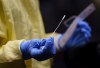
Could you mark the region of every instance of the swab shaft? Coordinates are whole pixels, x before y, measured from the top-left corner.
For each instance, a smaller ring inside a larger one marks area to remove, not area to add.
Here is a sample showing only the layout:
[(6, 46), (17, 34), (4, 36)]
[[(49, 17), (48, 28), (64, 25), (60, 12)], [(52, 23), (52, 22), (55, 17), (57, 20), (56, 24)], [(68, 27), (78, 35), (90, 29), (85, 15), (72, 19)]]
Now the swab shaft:
[(54, 31), (51, 36), (53, 36), (56, 31), (61, 24), (64, 19), (66, 16), (65, 14), (62, 19)]

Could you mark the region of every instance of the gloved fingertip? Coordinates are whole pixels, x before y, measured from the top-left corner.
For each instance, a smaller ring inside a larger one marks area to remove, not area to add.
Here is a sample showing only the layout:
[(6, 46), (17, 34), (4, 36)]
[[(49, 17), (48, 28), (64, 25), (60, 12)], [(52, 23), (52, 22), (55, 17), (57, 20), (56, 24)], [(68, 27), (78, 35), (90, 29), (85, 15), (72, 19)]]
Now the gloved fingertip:
[(50, 43), (54, 43), (54, 37), (51, 37), (49, 38), (45, 41), (49, 44)]
[(46, 42), (46, 39), (42, 39), (40, 43), (40, 46), (44, 46)]
[(90, 31), (83, 28), (81, 28), (81, 32), (85, 33), (89, 32), (87, 33), (90, 33)]
[(91, 32), (92, 30), (88, 23), (86, 21), (82, 21), (82, 20), (78, 23), (78, 27), (80, 27), (85, 29)]
[(79, 27), (80, 26), (86, 25), (87, 27), (88, 23), (86, 21), (80, 20), (78, 23)]
[(91, 32), (87, 30), (83, 29), (81, 30), (87, 37), (91, 37)]
[(92, 35), (90, 34), (92, 33), (84, 29), (82, 29), (82, 31), (86, 39), (86, 41), (89, 41)]
[(85, 34), (85, 39), (86, 37), (87, 42), (89, 42), (91, 37), (91, 34)]
[(82, 33), (87, 32), (84, 28), (83, 28), (82, 27), (81, 32), (84, 32)]
[(54, 39), (54, 37), (52, 35), (49, 39), (53, 41)]

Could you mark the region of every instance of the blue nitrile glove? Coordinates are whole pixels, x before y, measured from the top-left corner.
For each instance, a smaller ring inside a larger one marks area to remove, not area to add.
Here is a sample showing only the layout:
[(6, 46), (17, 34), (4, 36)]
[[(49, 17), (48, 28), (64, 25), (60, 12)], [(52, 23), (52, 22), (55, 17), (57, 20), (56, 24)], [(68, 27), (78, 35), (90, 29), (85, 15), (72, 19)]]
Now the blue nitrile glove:
[(54, 46), (54, 38), (52, 37), (44, 39), (41, 40), (37, 39), (34, 39), (22, 42), (20, 45), (20, 50), (21, 48), (22, 55), (25, 61), (26, 60), (32, 58), (36, 59), (36, 60), (40, 61), (48, 59), (52, 57), (56, 54), (56, 50)]
[(91, 29), (87, 22), (83, 21), (79, 21), (77, 27), (72, 36), (68, 41), (67, 43), (66, 41), (66, 46), (65, 44), (62, 48), (59, 43), (60, 40), (63, 36), (63, 34), (59, 35), (58, 42), (57, 40), (58, 44), (58, 47), (62, 50), (66, 50), (64, 49), (70, 48), (76, 46), (82, 46), (88, 42), (89, 42), (91, 35)]

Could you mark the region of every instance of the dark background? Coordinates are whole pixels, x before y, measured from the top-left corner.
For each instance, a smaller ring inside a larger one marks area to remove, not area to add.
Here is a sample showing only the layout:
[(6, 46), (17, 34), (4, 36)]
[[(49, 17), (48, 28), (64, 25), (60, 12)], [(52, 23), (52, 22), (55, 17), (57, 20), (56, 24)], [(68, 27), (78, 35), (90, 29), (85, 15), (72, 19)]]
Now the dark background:
[[(65, 52), (58, 54), (54, 59), (54, 63), (52, 64), (52, 68), (92, 68), (90, 67), (96, 68), (100, 68), (100, 44), (99, 46), (100, 40), (100, 4), (99, 6), (100, 2), (99, 0), (40, 0), (40, 8), (43, 20), (45, 26), (46, 32), (47, 33), (53, 32), (61, 20), (64, 15), (66, 15), (66, 19), (67, 19), (72, 16), (75, 15), (77, 15), (85, 8), (91, 3), (93, 2), (95, 5), (96, 9), (89, 17), (85, 19), (91, 27), (92, 29), (92, 37), (90, 43), (88, 43), (82, 48), (78, 47), (80, 48), (73, 48), (69, 49)], [(63, 33), (66, 29), (66, 28), (63, 23), (62, 23), (56, 32), (61, 33)]]
[[(40, 0), (40, 7), (44, 23), (45, 27), (47, 33), (52, 32), (53, 32), (61, 20), (64, 15), (66, 15), (66, 19), (74, 15), (77, 15), (85, 8), (91, 3), (93, 2), (94, 3), (96, 7), (96, 11), (91, 14), (90, 16), (85, 19), (85, 21), (87, 21), (90, 25), (92, 29), (92, 39), (90, 40), (95, 41), (100, 41), (100, 29), (99, 31), (100, 27), (100, 14), (98, 4), (100, 4), (100, 3), (96, 2), (100, 0), (95, 1), (97, 0), (91, 1), (93, 0)], [(57, 32), (63, 33), (66, 29), (63, 23), (58, 29)]]

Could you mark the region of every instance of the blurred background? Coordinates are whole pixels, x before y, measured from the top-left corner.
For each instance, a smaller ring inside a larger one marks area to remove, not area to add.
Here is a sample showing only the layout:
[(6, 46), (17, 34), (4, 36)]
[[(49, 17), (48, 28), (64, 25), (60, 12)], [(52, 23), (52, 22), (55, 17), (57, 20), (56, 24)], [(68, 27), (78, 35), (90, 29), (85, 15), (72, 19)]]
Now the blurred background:
[[(85, 21), (87, 21), (91, 27), (92, 29), (92, 35), (91, 42), (86, 45), (85, 47), (81, 48), (74, 48), (70, 49), (62, 54), (61, 54), (56, 57), (55, 58), (53, 65), (52, 63), (52, 68), (88, 68), (92, 67), (99, 68), (100, 66), (100, 50), (99, 52), (100, 48), (100, 44), (99, 46), (100, 40), (100, 0), (40, 0), (40, 8), (44, 24), (46, 30), (46, 34), (47, 33), (53, 32), (61, 20), (64, 15), (66, 15), (66, 19), (67, 19), (72, 16), (75, 15), (77, 15), (85, 8), (91, 3), (95, 3), (94, 4), (96, 8), (96, 9), (90, 16), (85, 19)], [(66, 29), (66, 28), (63, 23), (62, 23), (56, 32), (61, 33), (63, 33)], [(61, 59), (59, 60), (56, 59)]]

